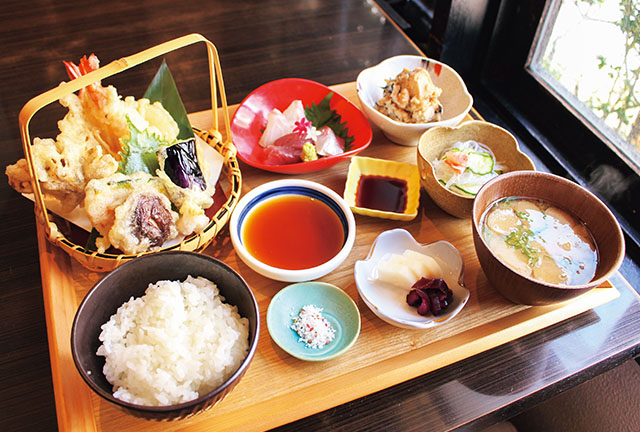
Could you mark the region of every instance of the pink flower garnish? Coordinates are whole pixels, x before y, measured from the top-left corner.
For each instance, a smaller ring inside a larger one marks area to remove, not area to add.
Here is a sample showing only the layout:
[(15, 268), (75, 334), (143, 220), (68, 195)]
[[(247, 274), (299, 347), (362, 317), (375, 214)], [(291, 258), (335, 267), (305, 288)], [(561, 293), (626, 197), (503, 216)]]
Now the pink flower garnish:
[(301, 137), (306, 137), (308, 130), (308, 129), (312, 127), (312, 123), (305, 118), (304, 117), (300, 119), (301, 120), (295, 122), (295, 128), (292, 130), (296, 133)]

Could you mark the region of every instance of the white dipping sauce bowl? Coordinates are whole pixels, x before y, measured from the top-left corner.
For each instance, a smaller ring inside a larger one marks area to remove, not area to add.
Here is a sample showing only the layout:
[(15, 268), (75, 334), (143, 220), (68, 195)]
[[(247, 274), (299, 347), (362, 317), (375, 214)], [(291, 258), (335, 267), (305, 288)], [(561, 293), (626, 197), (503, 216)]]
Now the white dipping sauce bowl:
[[(268, 278), (285, 282), (300, 282), (313, 280), (324, 276), (336, 269), (348, 256), (353, 246), (356, 232), (355, 219), (351, 210), (340, 195), (327, 187), (318, 183), (306, 180), (294, 179), (285, 179), (265, 183), (246, 194), (238, 203), (231, 217), (229, 228), (232, 243), (236, 252), (243, 262), (253, 270)], [(243, 225), (247, 220), (247, 216), (259, 205), (269, 199), (279, 196), (291, 194), (308, 196), (323, 202), (337, 215), (341, 222), (344, 232), (344, 239), (343, 246), (337, 254), (327, 261), (317, 266), (305, 269), (293, 270), (278, 268), (267, 264), (259, 260), (248, 252), (242, 238)]]

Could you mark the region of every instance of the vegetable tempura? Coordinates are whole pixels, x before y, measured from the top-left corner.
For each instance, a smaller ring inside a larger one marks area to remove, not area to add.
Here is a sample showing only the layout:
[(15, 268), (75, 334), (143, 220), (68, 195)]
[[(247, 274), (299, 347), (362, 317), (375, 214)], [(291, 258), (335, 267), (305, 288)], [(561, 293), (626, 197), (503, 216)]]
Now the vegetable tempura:
[[(206, 184), (208, 168), (199, 161), (195, 139), (178, 142), (179, 126), (160, 102), (151, 103), (148, 99), (121, 98), (114, 86), (105, 87), (98, 81), (60, 99), (60, 103), (70, 111), (57, 123), (61, 133), (55, 138), (34, 138), (31, 150), (35, 171), (45, 198), (58, 200), (65, 212), (83, 206), (93, 226), (102, 237), (95, 240), (98, 251), (103, 252), (112, 245), (128, 255), (162, 247), (164, 242), (175, 238), (180, 234), (185, 236), (203, 229), (210, 221), (203, 211), (212, 205), (215, 184)], [(10, 185), (20, 193), (33, 193), (27, 162), (22, 159), (5, 169)], [(81, 58), (79, 65), (64, 61), (69, 76), (74, 79), (98, 69), (99, 63), (96, 55)]]

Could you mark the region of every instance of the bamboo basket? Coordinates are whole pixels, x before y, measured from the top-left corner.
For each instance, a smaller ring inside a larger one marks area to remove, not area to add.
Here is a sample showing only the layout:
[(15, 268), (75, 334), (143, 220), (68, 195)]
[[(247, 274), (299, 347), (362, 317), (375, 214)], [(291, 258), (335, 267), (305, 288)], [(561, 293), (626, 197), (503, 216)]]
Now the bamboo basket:
[[(83, 76), (72, 80), (33, 98), (26, 103), (19, 114), (19, 121), (25, 157), (31, 178), (31, 182), (34, 194), (36, 222), (43, 226), (48, 240), (53, 244), (61, 248), (85, 267), (93, 271), (111, 271), (120, 265), (141, 255), (169, 250), (200, 251), (207, 247), (228, 220), (238, 201), (241, 192), (242, 178), (230, 132), (230, 122), (220, 63), (216, 47), (200, 34), (190, 34), (158, 45), (127, 57), (121, 58)], [(134, 255), (99, 253), (95, 251), (86, 251), (84, 245), (78, 245), (64, 235), (49, 215), (33, 162), (29, 125), (32, 118), (38, 111), (49, 104), (90, 84), (122, 72), (142, 63), (198, 42), (206, 43), (209, 64), (213, 125), (212, 130), (202, 131), (194, 128), (194, 132), (222, 155), (224, 159), (221, 176), (225, 175), (229, 185), (226, 192), (227, 200), (212, 217), (208, 225), (200, 232), (193, 234), (176, 245)], [(221, 108), (223, 125), (227, 135), (226, 140), (221, 135), (217, 109)], [(220, 97), (220, 106), (218, 106), (218, 92)]]

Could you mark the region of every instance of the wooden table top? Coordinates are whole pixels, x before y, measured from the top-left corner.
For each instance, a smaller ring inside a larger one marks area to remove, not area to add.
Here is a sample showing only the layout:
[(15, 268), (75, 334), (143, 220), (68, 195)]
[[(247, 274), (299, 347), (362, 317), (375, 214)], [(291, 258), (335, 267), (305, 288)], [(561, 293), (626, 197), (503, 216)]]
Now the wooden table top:
[[(61, 60), (75, 60), (94, 51), (105, 63), (187, 33), (199, 32), (218, 46), (229, 104), (238, 103), (251, 91), (266, 82), (285, 77), (307, 78), (329, 85), (354, 81), (359, 71), (395, 54), (417, 54), (416, 48), (382, 15), (373, 2), (361, 0), (290, 1), (276, 0), (253, 2), (249, 0), (200, 2), (189, 0), (170, 2), (165, 0), (113, 1), (108, 6), (74, 1), (51, 2), (6, 0), (0, 5), (2, 56), (0, 60), (0, 161), (4, 167), (22, 157), (17, 115), (26, 101), (67, 79)], [(640, 353), (640, 301), (631, 289), (620, 289), (620, 298), (580, 315), (459, 362), (285, 426), (279, 429), (380, 430), (443, 430), (457, 427), (473, 429), (512, 415), (615, 366)], [(57, 425), (44, 312), (33, 205), (9, 187), (5, 175), (0, 182), (1, 248), (0, 263), (0, 401), (3, 407), (0, 423), (1, 430), (55, 430)], [(208, 90), (200, 88), (207, 73), (203, 52), (197, 52), (171, 69), (177, 81), (186, 85), (179, 89), (189, 113), (209, 108)], [(115, 83), (122, 94), (141, 94), (155, 69), (143, 69)], [(52, 137), (58, 112), (43, 113), (42, 128), (33, 133)], [(624, 288), (625, 281), (617, 275), (611, 282)]]

